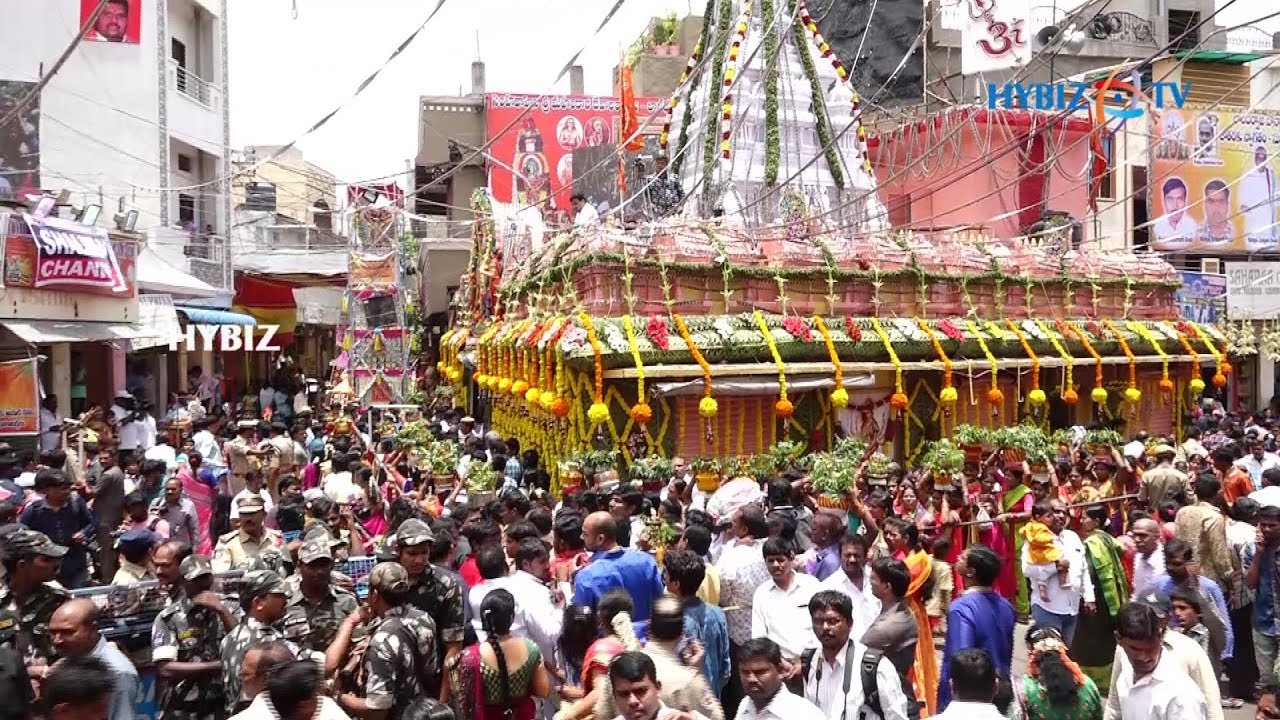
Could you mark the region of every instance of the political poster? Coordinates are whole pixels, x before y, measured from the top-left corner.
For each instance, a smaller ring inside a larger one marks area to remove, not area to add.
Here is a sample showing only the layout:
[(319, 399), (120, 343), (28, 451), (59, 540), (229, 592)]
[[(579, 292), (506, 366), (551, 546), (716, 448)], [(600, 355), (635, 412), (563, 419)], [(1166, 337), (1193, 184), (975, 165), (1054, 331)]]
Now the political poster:
[(1178, 306), (1182, 318), (1193, 322), (1215, 324), (1226, 316), (1227, 288), (1227, 275), (1213, 273), (1189, 272), (1180, 272), (1182, 284), (1176, 292), (1175, 301)]
[[(85, 36), (85, 40), (136, 45), (140, 44), (141, 28), (142, 0), (107, 0)], [(90, 20), (100, 0), (81, 0), (80, 22), (82, 26)]]
[(1280, 113), (1255, 112), (1241, 113), (1188, 107), (1153, 111), (1153, 135), (1150, 188), (1153, 248), (1164, 252), (1245, 253), (1280, 253), (1280, 182), (1276, 168), (1280, 166)]
[(0, 363), (0, 436), (17, 436), (38, 434), (39, 430), (40, 393), (37, 368), (37, 358), (27, 359)]

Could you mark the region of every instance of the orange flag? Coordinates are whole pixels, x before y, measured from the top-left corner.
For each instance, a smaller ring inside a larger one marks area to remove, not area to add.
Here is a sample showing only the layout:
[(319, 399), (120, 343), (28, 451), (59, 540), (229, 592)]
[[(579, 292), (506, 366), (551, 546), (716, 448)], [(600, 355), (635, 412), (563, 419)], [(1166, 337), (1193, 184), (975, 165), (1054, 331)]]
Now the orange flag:
[(638, 151), (644, 149), (644, 142), (639, 133), (640, 127), (639, 113), (635, 94), (631, 69), (624, 59), (620, 66), (619, 80), (621, 107), (621, 137), (626, 140), (625, 149), (631, 151)]

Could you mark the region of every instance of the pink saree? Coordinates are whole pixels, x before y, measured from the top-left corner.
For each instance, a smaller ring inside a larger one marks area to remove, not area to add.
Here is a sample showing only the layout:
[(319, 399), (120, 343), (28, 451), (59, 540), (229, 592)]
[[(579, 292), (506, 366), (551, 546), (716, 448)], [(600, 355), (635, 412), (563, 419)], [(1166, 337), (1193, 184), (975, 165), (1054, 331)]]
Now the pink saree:
[(200, 535), (195, 551), (200, 554), (208, 556), (212, 553), (214, 539), (210, 537), (210, 525), (212, 516), (216, 506), (217, 494), (216, 490), (197, 479), (183, 458), (177, 469), (177, 477), (181, 480), (184, 496), (191, 500), (196, 509)]

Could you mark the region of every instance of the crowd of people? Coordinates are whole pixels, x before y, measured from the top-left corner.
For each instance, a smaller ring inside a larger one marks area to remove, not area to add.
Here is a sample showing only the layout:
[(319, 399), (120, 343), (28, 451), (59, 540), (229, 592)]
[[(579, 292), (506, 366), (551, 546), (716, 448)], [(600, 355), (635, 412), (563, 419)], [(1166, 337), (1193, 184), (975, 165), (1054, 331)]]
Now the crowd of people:
[[(462, 450), (455, 481), (437, 488), (396, 442), (396, 428), (411, 417), (334, 406), (322, 420), (300, 406), (288, 424), (248, 399), (233, 417), (206, 406), (179, 433), (164, 422), (146, 449), (121, 447), (119, 425), (135, 421), (124, 395), (101, 434), (82, 424), (25, 464), (0, 447), (0, 538), (5, 576), (0, 628), (0, 716), (132, 720), (140, 697), (139, 668), (155, 668), (160, 716), (198, 720), (225, 718), (476, 720), (714, 720), (969, 717), (1052, 719), (1223, 718), (1223, 710), (1256, 698), (1261, 716), (1280, 717), (1274, 698), (1280, 592), (1280, 458), (1270, 421), (1210, 415), (1196, 421), (1182, 443), (1138, 433), (1123, 448), (1067, 448), (1054, 468), (1033, 468), (992, 450), (953, 477), (930, 476), (892, 464), (879, 476), (863, 463), (840, 511), (820, 506), (806, 473), (789, 468), (767, 478), (727, 476), (715, 492), (702, 492), (679, 457), (668, 481), (643, 487), (615, 468), (589, 468), (584, 487), (555, 499), (537, 453), (449, 409), (429, 418), (434, 432)], [(151, 634), (141, 643), (111, 642), (99, 630), (112, 618), (145, 607), (157, 608)], [(496, 497), (466, 490), (466, 476), (483, 463), (504, 478)], [(1015, 633), (1025, 638), (1029, 661), (1014, 667)], [(105, 596), (68, 591), (110, 584)]]

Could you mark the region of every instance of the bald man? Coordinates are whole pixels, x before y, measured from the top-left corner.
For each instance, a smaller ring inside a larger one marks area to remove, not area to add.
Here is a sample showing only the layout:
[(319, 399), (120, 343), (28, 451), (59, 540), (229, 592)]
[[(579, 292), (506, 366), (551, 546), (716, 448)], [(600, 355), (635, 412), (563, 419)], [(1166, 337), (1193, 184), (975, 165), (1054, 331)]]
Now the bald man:
[(244, 696), (252, 700), (265, 690), (268, 678), (273, 670), (286, 664), (292, 662), (296, 659), (289, 646), (281, 642), (263, 642), (251, 646), (246, 652), (241, 668), (241, 680)]
[(113, 644), (102, 637), (98, 629), (99, 611), (92, 601), (87, 599), (72, 599), (61, 605), (52, 615), (48, 627), (53, 646), (60, 657), (65, 658), (96, 657), (109, 668), (112, 679), (113, 689), (109, 706), (108, 720), (134, 720), (141, 687), (137, 671), (133, 663)]
[(615, 588), (622, 588), (631, 596), (635, 605), (635, 621), (647, 621), (654, 600), (664, 594), (665, 586), (655, 559), (647, 553), (621, 548), (618, 543), (618, 523), (610, 513), (601, 511), (588, 515), (583, 524), (583, 541), (586, 550), (592, 554), (590, 563), (579, 571), (574, 579), (573, 602), (595, 608), (603, 594)]
[(1149, 518), (1143, 518), (1133, 522), (1129, 533), (1135, 544), (1136, 552), (1134, 557), (1133, 582), (1133, 595), (1136, 596), (1154, 587), (1156, 578), (1165, 572), (1164, 556), (1161, 542), (1161, 530), (1159, 524)]

